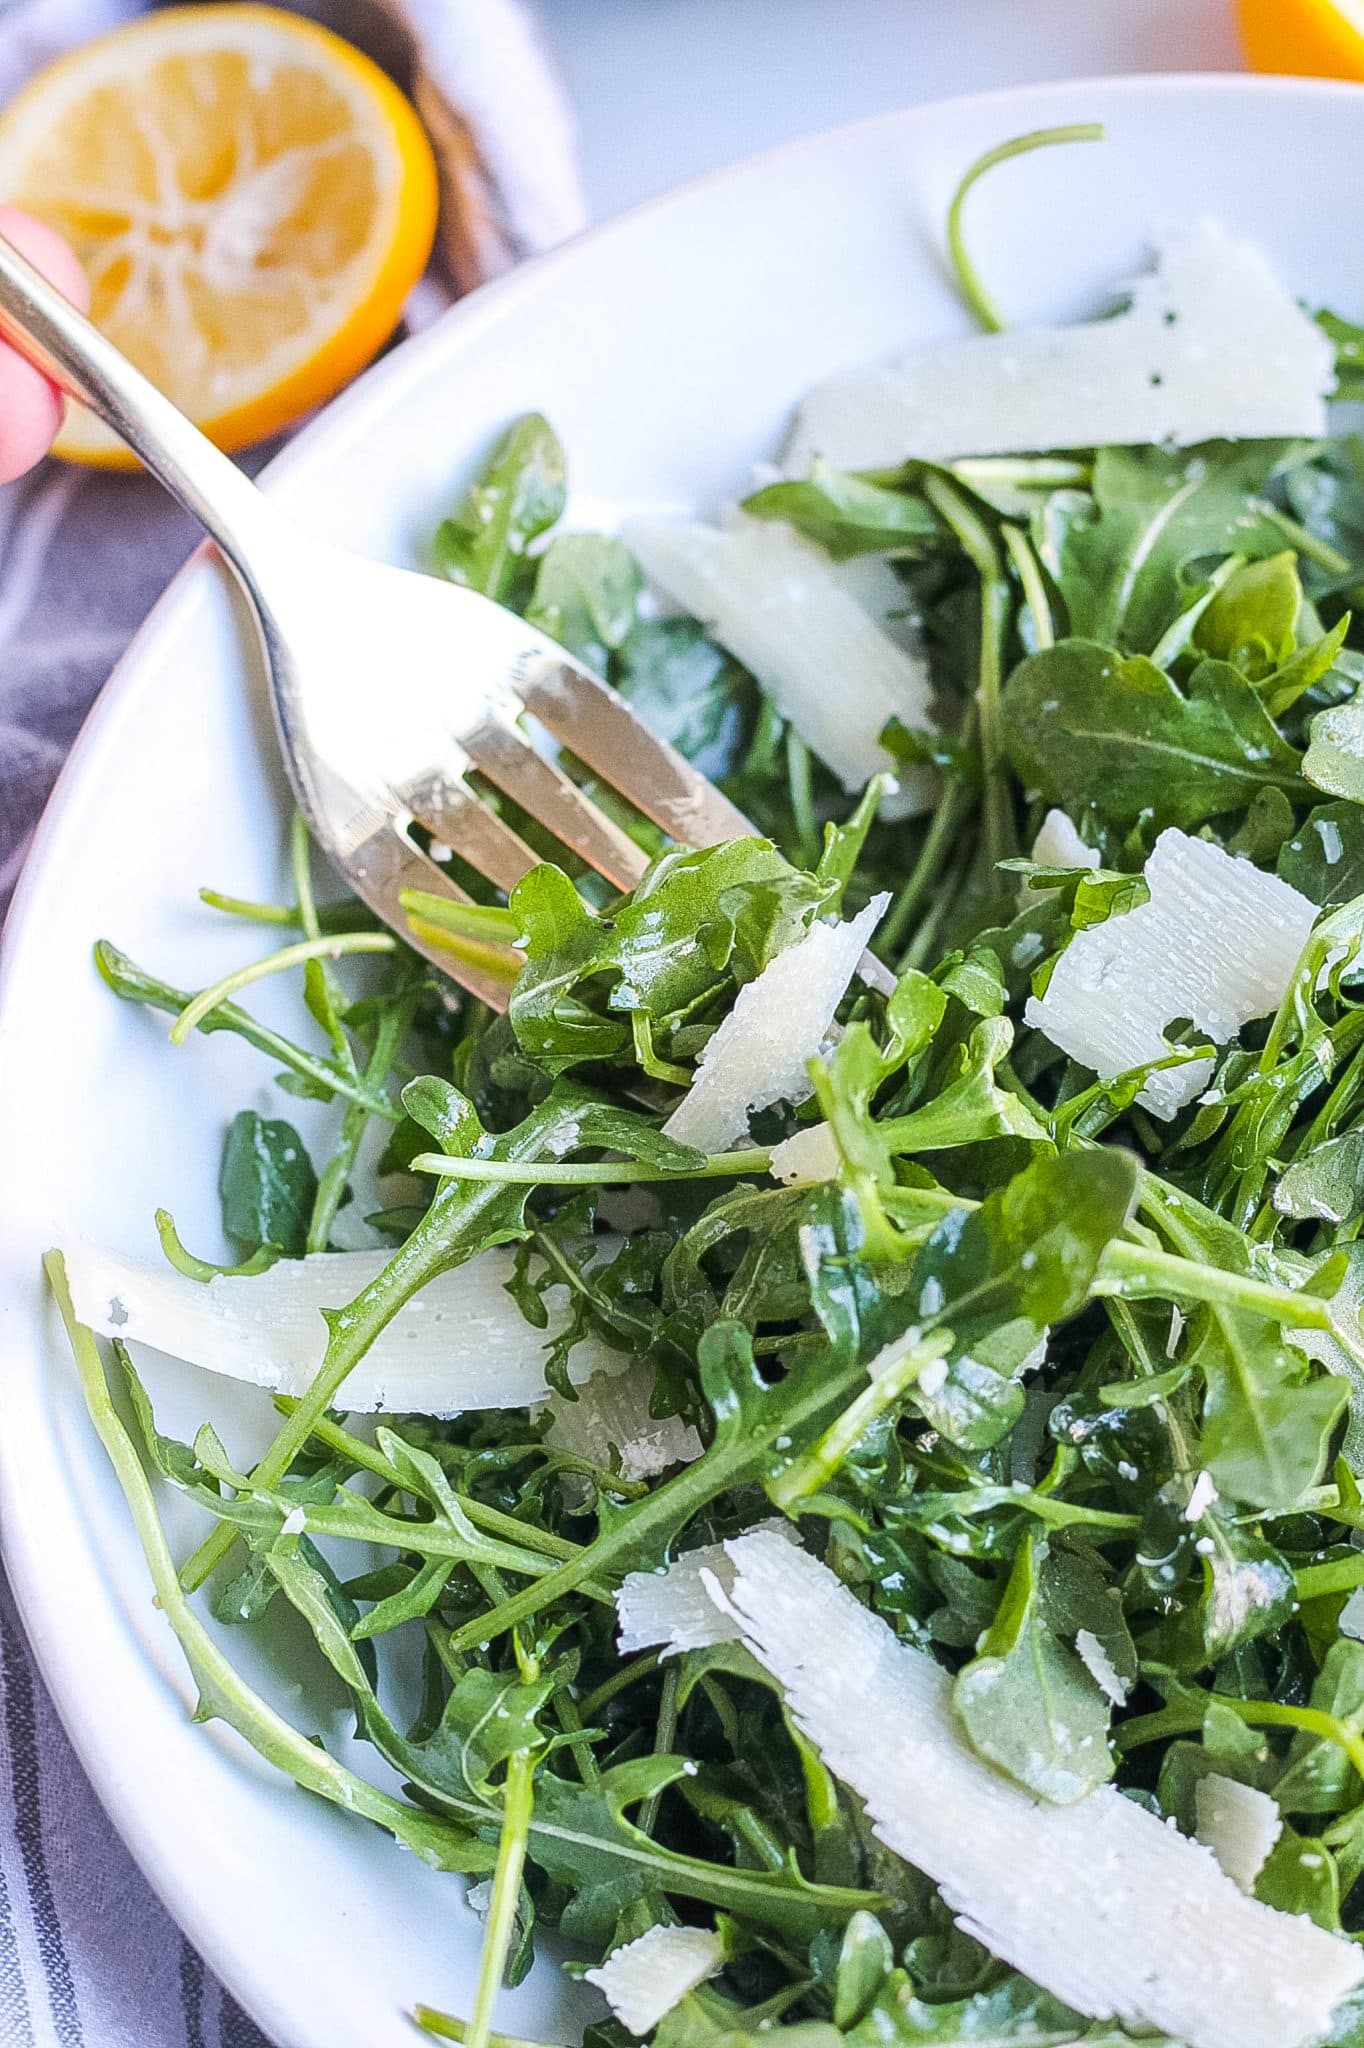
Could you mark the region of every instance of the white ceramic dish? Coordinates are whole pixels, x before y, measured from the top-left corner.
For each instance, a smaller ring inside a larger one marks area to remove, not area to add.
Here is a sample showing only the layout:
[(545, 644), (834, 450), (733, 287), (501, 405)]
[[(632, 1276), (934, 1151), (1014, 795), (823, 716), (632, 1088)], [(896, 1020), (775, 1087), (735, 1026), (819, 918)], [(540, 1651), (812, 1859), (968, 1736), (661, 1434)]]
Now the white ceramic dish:
[[(90, 967), (90, 943), (102, 934), (187, 987), (239, 961), (251, 935), (196, 908), (200, 882), (263, 897), (280, 889), (284, 803), (243, 619), (214, 563), (196, 560), (157, 609), (92, 714), (42, 827), (6, 935), (0, 1003), (0, 1474), (5, 1559), (48, 1684), (99, 1793), (170, 1910), (279, 2048), (406, 2048), (413, 2000), (466, 2012), (480, 1931), (454, 1880), (430, 1874), (378, 1833), (279, 1782), (220, 1729), (190, 1726), (188, 1684), (38, 1282), (40, 1251), (81, 1232), (133, 1251), (154, 1252), (152, 1209), (166, 1203), (193, 1245), (218, 1242), (214, 1179), (225, 1117), (271, 1095), (266, 1065), (224, 1035), (172, 1052), (160, 1021), (115, 1003)], [(1206, 210), (1263, 239), (1298, 293), (1364, 313), (1364, 192), (1345, 168), (1364, 160), (1364, 91), (1338, 85), (1158, 78), (1030, 89), (915, 110), (793, 145), (654, 203), (482, 293), (379, 367), (299, 440), (271, 474), (271, 490), (304, 521), (377, 556), (411, 559), (495, 430), (524, 407), (543, 408), (565, 438), (578, 505), (715, 501), (773, 448), (792, 401), (820, 375), (966, 326), (938, 255), (944, 206), (961, 169), (985, 146), (1042, 124), (1100, 118), (1111, 126), (1106, 147), (1038, 154), (997, 175), (972, 200), (971, 241), (1003, 304), (1019, 318), (1082, 313), (1137, 267), (1150, 231)], [(189, 1430), (211, 1413), (238, 1445), (263, 1426), (249, 1398), (164, 1363), (151, 1386), (171, 1428)], [(506, 2002), (500, 2024), (545, 2041), (575, 2037), (587, 2003), (550, 1965)], [(288, 1672), (264, 1672), (240, 1637), (235, 1647), (288, 1710)], [(289, 1006), (289, 993), (268, 985), (258, 1007)]]

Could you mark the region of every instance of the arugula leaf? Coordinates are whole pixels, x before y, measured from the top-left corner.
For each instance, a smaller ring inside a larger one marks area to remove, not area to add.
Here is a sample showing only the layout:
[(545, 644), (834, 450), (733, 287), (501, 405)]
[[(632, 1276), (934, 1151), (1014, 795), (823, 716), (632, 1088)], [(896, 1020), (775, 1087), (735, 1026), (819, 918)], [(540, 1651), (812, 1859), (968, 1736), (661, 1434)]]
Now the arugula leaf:
[(604, 674), (610, 653), (621, 647), (635, 623), (637, 601), (643, 580), (628, 550), (618, 539), (592, 534), (568, 534), (553, 539), (537, 561), (534, 589), (525, 609), (526, 617), (593, 669)]
[(1202, 661), (1183, 690), (1143, 655), (1125, 659), (1108, 647), (1089, 640), (1068, 640), (1024, 660), (1006, 686), (1003, 711), (1005, 740), (1018, 775), (1048, 799), (1073, 811), (1094, 803), (1118, 824), (1130, 824), (1148, 813), (1156, 825), (1189, 828), (1250, 803), (1266, 784), (1301, 798), (1300, 758), (1279, 733), (1244, 678), (1228, 664)]
[(471, 485), (459, 510), (437, 528), (432, 551), (439, 573), (500, 602), (515, 602), (524, 595), (527, 548), (561, 518), (566, 500), (565, 469), (562, 447), (547, 421), (538, 413), (528, 413), (513, 424), (499, 441), (480, 476)]
[(956, 1678), (952, 1704), (975, 1750), (1039, 1798), (1067, 1805), (1108, 1780), (1116, 1767), (1107, 1743), (1110, 1705), (1076, 1655), (1058, 1642), (1045, 1621), (1038, 1596), (1039, 1571), (1047, 1553), (1044, 1539), (1034, 1536), (1021, 1543), (999, 1610), (976, 1658)]
[(288, 1256), (301, 1256), (306, 1248), (309, 1223), (317, 1191), (317, 1177), (301, 1137), (287, 1121), (262, 1118), (256, 1111), (244, 1110), (236, 1115), (226, 1137), (219, 1174), (219, 1190), (225, 1230), (238, 1244), (253, 1251), (273, 1245)]
[(743, 500), (743, 511), (755, 518), (787, 522), (838, 560), (893, 551), (918, 550), (937, 541), (943, 534), (942, 523), (931, 507), (918, 495), (836, 469), (816, 457), (806, 479), (768, 484)]
[(1181, 606), (1198, 562), (1209, 557), (1263, 557), (1282, 552), (1283, 530), (1262, 506), (1261, 494), (1290, 453), (1291, 443), (1267, 442), (1210, 443), (1180, 451), (1112, 447), (1096, 452), (1089, 498), (1067, 497), (1064, 523), (1042, 520), (1039, 548), (1066, 605), (1072, 635), (1118, 647), (1128, 654), (1151, 653)]
[(1201, 1316), (1193, 1354), (1207, 1381), (1202, 1448), (1203, 1460), (1223, 1496), (1262, 1508), (1285, 1510), (1295, 1508), (1324, 1471), (1332, 1435), (1350, 1396), (1347, 1382), (1328, 1374), (1312, 1379), (1301, 1353), (1284, 1346), (1274, 1328), (1233, 1308)]
[(1283, 844), (1275, 866), (1281, 877), (1323, 907), (1337, 907), (1364, 893), (1364, 811), (1347, 801), (1312, 808), (1294, 835)]
[(1312, 719), (1302, 771), (1306, 780), (1330, 795), (1343, 797), (1357, 803), (1364, 802), (1364, 702), (1358, 694), (1349, 700), (1321, 711)]

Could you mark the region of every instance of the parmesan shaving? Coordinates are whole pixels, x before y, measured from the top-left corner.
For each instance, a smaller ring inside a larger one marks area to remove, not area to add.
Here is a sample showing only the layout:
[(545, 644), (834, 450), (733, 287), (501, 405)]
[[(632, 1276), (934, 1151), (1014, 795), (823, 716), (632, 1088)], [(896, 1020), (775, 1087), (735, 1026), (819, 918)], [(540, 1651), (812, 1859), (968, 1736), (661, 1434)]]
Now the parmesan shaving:
[(1124, 1705), (1130, 1688), (1128, 1682), (1117, 1671), (1107, 1651), (1097, 1637), (1088, 1629), (1079, 1629), (1075, 1641), (1076, 1652), (1090, 1676), (1113, 1705)]
[(1341, 1634), (1357, 1641), (1364, 1641), (1364, 1587), (1358, 1587), (1347, 1598), (1339, 1616), (1338, 1627)]
[(658, 1924), (632, 1942), (614, 1951), (601, 1966), (583, 1972), (585, 1979), (602, 1991), (616, 2018), (631, 2033), (642, 2038), (687, 1995), (719, 1972), (725, 1962), (722, 1937), (707, 1930)]
[[(306, 1393), (322, 1361), (327, 1335), (322, 1310), (344, 1307), (390, 1263), (387, 1251), (322, 1254), (279, 1262), (256, 1276), (217, 1277), (206, 1283), (81, 1244), (65, 1255), (75, 1314), (96, 1333), (146, 1345), (195, 1366), (296, 1398)], [(394, 1315), (340, 1389), (338, 1404), (353, 1412), (397, 1411), (447, 1417), (473, 1409), (527, 1406), (545, 1399), (544, 1345), (568, 1325), (568, 1290), (556, 1286), (543, 1294), (549, 1321), (544, 1332), (531, 1330), (505, 1289), (515, 1267), (512, 1250), (494, 1247), (438, 1276)], [(575, 1382), (625, 1367), (625, 1357), (588, 1334), (569, 1352), (568, 1373)]]
[(1032, 844), (1031, 857), (1034, 863), (1048, 868), (1098, 870), (1101, 856), (1083, 841), (1077, 828), (1066, 812), (1058, 808), (1050, 808), (1046, 814)]
[[(738, 1639), (739, 1630), (732, 1615), (719, 1606), (708, 1587), (708, 1582), (727, 1594), (733, 1582), (734, 1568), (722, 1543), (712, 1543), (680, 1554), (658, 1571), (635, 1571), (626, 1576), (616, 1594), (620, 1651), (625, 1654), (660, 1646), (665, 1657)], [(796, 1535), (787, 1522), (771, 1518), (755, 1526), (778, 1540), (794, 1543)]]
[(759, 1531), (725, 1546), (734, 1577), (727, 1595), (712, 1574), (711, 1595), (732, 1613), (751, 1652), (782, 1687), (790, 1716), (835, 1774), (862, 1798), (876, 1833), (892, 1850), (933, 1878), (964, 1931), (1082, 2014), (1156, 2029), (1196, 2048), (1303, 2048), (1327, 2034), (1336, 2005), (1364, 1979), (1364, 1955), (1311, 1922), (1244, 1897), (1206, 1850), (1109, 1785), (1068, 1806), (1040, 1805), (971, 1750), (952, 1710), (952, 1679), (927, 1655), (901, 1642), (815, 1558)]
[(649, 1412), (656, 1379), (651, 1365), (633, 1360), (621, 1371), (595, 1374), (583, 1384), (575, 1400), (554, 1392), (546, 1404), (551, 1419), (545, 1442), (609, 1470), (613, 1451), (619, 1455), (621, 1477), (631, 1481), (652, 1477), (678, 1464), (692, 1463), (704, 1449), (695, 1427), (675, 1415), (659, 1418)]
[(839, 924), (816, 923), (802, 938), (776, 955), (753, 981), (740, 990), (732, 1009), (706, 1044), (689, 1090), (663, 1127), (666, 1135), (708, 1153), (719, 1153), (747, 1134), (749, 1114), (783, 1099), (797, 1105), (813, 1092), (807, 1064), (818, 1055), (833, 1022), (837, 1006), (890, 898), (883, 892), (853, 920)]
[(727, 529), (679, 520), (635, 523), (625, 536), (649, 580), (671, 600), (693, 615), (748, 669), (810, 748), (852, 792), (880, 771), (896, 774), (904, 809), (923, 809), (932, 799), (934, 779), (930, 771), (899, 768), (878, 741), (890, 718), (918, 727), (932, 725), (930, 676), (923, 655), (906, 650), (883, 631), (825, 555), (781, 524), (747, 520)]
[[(1211, 844), (1172, 828), (1161, 833), (1144, 868), (1150, 901), (1075, 934), (1055, 965), (1043, 998), (1029, 998), (1024, 1019), (1105, 1081), (1170, 1053), (1164, 1027), (1177, 1018), (1188, 1018), (1218, 1045), (1232, 1038), (1249, 1020), (1275, 1012), (1288, 987), (1317, 914), (1316, 906), (1292, 886)], [(1150, 1075), (1137, 1100), (1159, 1117), (1170, 1118), (1206, 1086), (1212, 1062), (1200, 1059)]]
[(1263, 249), (1207, 218), (1161, 242), (1152, 271), (1133, 284), (1128, 310), (1113, 318), (1061, 328), (1040, 327), (937, 341), (886, 367), (842, 374), (814, 388), (801, 407), (783, 461), (789, 474), (805, 475), (815, 455), (842, 469), (881, 469), (904, 461), (1086, 447), (1322, 434), (1335, 371), (1331, 344), (1281, 283)]
[(820, 1122), (800, 1129), (773, 1148), (769, 1168), (772, 1177), (787, 1185), (811, 1185), (836, 1178), (842, 1160), (832, 1131), (827, 1123)]
[(1247, 1895), (1252, 1895), (1259, 1875), (1282, 1832), (1283, 1820), (1275, 1800), (1263, 1792), (1219, 1774), (1209, 1774), (1195, 1785), (1196, 1839), (1212, 1851), (1224, 1873)]

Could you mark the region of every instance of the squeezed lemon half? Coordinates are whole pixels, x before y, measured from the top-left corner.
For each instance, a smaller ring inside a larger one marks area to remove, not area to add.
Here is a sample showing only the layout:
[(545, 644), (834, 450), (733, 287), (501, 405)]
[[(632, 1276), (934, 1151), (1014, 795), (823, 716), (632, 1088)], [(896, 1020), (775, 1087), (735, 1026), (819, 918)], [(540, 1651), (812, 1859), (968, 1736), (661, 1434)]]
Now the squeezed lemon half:
[[(0, 197), (49, 222), (72, 242), (89, 276), (94, 322), (223, 448), (241, 447), (277, 431), (328, 398), (369, 361), (397, 325), (405, 297), (425, 267), (436, 227), (437, 179), (431, 149), (414, 110), (386, 75), (344, 40), (293, 15), (259, 5), (205, 5), (159, 10), (81, 48), (46, 69), (0, 114)], [(134, 459), (84, 408), (70, 406), (57, 451), (79, 462), (128, 467)]]

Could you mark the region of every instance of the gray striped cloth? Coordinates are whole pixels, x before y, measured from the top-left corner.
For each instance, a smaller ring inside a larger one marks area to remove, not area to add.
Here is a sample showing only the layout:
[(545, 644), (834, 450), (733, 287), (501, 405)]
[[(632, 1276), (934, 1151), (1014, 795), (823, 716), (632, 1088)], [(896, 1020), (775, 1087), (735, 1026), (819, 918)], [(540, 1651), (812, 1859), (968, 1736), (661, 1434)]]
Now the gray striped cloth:
[[(31, 1661), (10, 1590), (0, 1578), (0, 2048), (270, 2048), (175, 1926), (122, 1845), (91, 1790)], [(146, 478), (82, 473), (52, 463), (0, 494), (0, 911), (3, 915), (47, 794), (97, 690), (137, 626), (200, 536), (191, 522)], [(442, 276), (428, 282), (410, 325), (440, 308), (449, 289), (561, 238), (582, 223), (570, 118), (518, 0), (308, 0), (307, 9), (355, 33), (370, 6), (381, 16), (387, 57), (395, 27), (412, 31), (403, 60), (439, 145), (443, 123), (458, 121), (477, 149), (459, 151), (463, 228), (442, 238)], [(133, 0), (11, 0), (0, 8), (0, 104), (37, 62), (133, 9)]]

